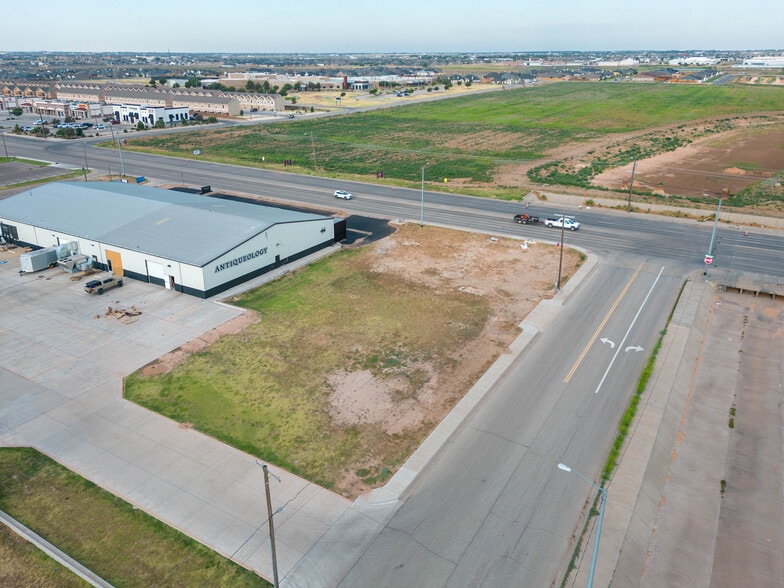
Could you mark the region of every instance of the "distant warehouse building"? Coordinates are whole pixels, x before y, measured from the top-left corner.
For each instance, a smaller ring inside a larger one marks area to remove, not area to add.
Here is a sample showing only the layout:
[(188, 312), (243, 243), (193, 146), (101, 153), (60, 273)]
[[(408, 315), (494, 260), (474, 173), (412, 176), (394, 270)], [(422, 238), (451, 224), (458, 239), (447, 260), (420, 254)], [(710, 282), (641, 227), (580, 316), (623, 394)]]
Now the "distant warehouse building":
[(207, 298), (289, 262), (331, 245), (334, 241), (336, 219), (319, 215), (289, 211), (277, 208), (118, 182), (94, 183), (51, 183), (0, 201), (0, 228), (6, 241), (35, 248), (54, 246), (70, 241), (78, 242), (79, 252), (91, 258), (96, 266), (115, 273), (199, 297)]

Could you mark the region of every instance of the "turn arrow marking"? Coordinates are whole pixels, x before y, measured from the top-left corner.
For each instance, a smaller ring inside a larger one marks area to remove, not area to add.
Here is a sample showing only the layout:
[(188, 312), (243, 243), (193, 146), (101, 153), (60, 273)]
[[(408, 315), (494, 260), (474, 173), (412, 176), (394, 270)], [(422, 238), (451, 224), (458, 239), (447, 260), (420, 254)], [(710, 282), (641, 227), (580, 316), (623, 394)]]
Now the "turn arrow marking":
[(639, 352), (639, 351), (643, 351), (643, 348), (638, 345), (634, 346), (630, 346), (625, 348), (625, 352), (627, 352), (631, 350)]
[(599, 340), (603, 343), (608, 344), (613, 348), (615, 347), (615, 343), (612, 341), (606, 338), (603, 338)]

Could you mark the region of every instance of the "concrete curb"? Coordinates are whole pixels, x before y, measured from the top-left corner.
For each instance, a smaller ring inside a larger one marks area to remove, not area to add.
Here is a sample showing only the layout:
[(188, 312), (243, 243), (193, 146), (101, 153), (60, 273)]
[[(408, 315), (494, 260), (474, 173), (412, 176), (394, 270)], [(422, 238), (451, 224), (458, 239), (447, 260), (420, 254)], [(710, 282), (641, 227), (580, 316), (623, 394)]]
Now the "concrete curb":
[(570, 296), (589, 275), (599, 262), (598, 256), (587, 253), (587, 261), (553, 298), (541, 301), (520, 324), (523, 332), (509, 345), (509, 352), (501, 355), (384, 486), (359, 498), (338, 519), (281, 581), (281, 586), (302, 588), (336, 586), (348, 570), (383, 529), (401, 505), (402, 498), (408, 493), (419, 477), (437, 458), (442, 448), (503, 376), (507, 369), (552, 322)]
[(113, 585), (107, 582), (91, 571), (28, 528), (20, 523), (3, 511), (0, 511), (0, 521), (15, 533), (33, 544), (50, 557), (91, 585), (100, 588), (112, 588)]
[(371, 503), (382, 504), (401, 499), (419, 474), (423, 472), (438, 454), (441, 448), (503, 376), (508, 368), (527, 348), (535, 339), (537, 335), (549, 326), (563, 307), (563, 303), (576, 289), (598, 263), (598, 257), (589, 254), (587, 261), (554, 298), (541, 301), (520, 324), (522, 332), (509, 346), (509, 352), (500, 356), (425, 440), (383, 488), (378, 489)]

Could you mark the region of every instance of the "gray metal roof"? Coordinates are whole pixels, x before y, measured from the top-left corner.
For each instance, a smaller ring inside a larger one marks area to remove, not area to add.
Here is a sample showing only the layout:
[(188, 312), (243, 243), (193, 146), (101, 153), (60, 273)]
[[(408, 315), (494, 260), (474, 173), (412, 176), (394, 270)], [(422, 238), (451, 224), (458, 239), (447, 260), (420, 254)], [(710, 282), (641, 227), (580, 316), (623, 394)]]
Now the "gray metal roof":
[(201, 267), (276, 224), (324, 220), (324, 216), (298, 212), (121, 182), (55, 182), (0, 200), (0, 218), (32, 225), (126, 249), (133, 250)]

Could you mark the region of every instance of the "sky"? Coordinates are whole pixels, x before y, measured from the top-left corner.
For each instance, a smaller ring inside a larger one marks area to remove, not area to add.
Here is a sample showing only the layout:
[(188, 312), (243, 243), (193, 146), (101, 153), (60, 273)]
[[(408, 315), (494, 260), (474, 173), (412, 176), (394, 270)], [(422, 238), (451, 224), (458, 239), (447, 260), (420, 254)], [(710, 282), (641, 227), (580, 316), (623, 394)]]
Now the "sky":
[(784, 50), (784, 0), (650, 0), (636, 3), (617, 0), (363, 0), (297, 0), (289, 2), (238, 0), (211, 2), (176, 0), (137, 0), (112, 4), (102, 0), (82, 0), (73, 4), (59, 4), (51, 0), (25, 0), (4, 11), (0, 25), (0, 51), (130, 52), (185, 53), (411, 53), (678, 50)]

